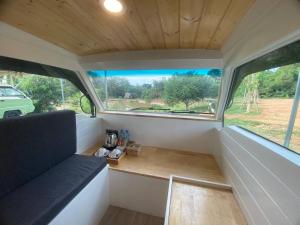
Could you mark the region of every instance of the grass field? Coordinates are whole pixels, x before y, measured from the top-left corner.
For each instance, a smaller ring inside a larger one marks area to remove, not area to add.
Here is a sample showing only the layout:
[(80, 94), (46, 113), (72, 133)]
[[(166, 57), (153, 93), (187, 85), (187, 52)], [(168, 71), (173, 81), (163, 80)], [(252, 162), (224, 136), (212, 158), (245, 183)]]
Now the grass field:
[[(171, 106), (166, 104), (160, 99), (155, 99), (151, 101), (146, 101), (142, 99), (109, 99), (107, 108), (110, 110), (122, 111), (126, 111), (139, 108), (144, 108), (144, 109), (137, 110), (135, 111), (152, 112), (167, 112), (167, 109), (172, 110), (185, 110), (185, 106), (183, 103), (174, 105)], [(188, 110), (205, 113), (208, 112), (208, 102), (206, 101), (201, 101), (193, 103)], [(147, 110), (146, 108), (148, 108), (151, 107), (155, 110)]]
[[(238, 125), (261, 135), (267, 138), (280, 144), (283, 144), (287, 128), (291, 110), (293, 99), (260, 99), (258, 103), (258, 112), (255, 108), (249, 113), (245, 113), (245, 109), (243, 108), (241, 100), (237, 99), (233, 104), (231, 108), (226, 111), (225, 116), (225, 125)], [(299, 153), (300, 153), (300, 113), (298, 112), (294, 127), (293, 133), (291, 141), (289, 148)]]

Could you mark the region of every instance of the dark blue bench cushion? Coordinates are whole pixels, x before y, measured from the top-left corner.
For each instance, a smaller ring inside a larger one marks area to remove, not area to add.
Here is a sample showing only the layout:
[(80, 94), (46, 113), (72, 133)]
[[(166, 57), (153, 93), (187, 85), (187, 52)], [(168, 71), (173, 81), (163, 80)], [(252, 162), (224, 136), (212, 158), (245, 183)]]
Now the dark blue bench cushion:
[(88, 182), (104, 168), (107, 163), (105, 158), (92, 157), (79, 155), (73, 155), (64, 161), (26, 184), (20, 187), (0, 200), (0, 225), (44, 225), (49, 223), (80, 191)]
[(17, 188), (19, 186), (29, 181), (75, 153), (76, 149), (76, 129), (75, 112), (66, 110), (48, 113), (37, 114), (16, 118), (0, 120), (0, 198)]

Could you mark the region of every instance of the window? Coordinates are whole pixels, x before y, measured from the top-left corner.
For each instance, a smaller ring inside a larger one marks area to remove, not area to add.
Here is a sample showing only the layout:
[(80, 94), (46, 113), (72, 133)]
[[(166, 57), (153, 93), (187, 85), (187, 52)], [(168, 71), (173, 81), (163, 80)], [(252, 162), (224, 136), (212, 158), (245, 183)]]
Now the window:
[(247, 129), (285, 147), (294, 151), (300, 154), (300, 116), (298, 107), (300, 95), (300, 40), (287, 46), (279, 49), (239, 67), (235, 71), (231, 90), (229, 98), (227, 102), (227, 109), (224, 115), (224, 125), (237, 125)]
[(29, 74), (21, 72), (7, 71), (0, 71), (0, 119), (2, 119), (7, 112), (17, 111), (24, 115), (25, 114), (36, 112), (45, 112), (63, 109), (72, 109), (79, 113), (82, 112), (80, 107), (79, 100), (82, 94), (81, 91), (68, 80), (58, 78), (42, 76), (33, 74)]
[(110, 111), (118, 111), (173, 114), (204, 116), (202, 115), (214, 116), (216, 109), (217, 101), (218, 97), (222, 71), (219, 69), (196, 69), (192, 70), (182, 69), (175, 69), (173, 70), (111, 70), (89, 71), (88, 73), (98, 95), (104, 103), (105, 110)]
[(0, 119), (37, 112), (45, 112), (66, 109), (70, 109), (79, 113), (83, 112), (89, 114), (96, 115), (96, 109), (88, 93), (80, 79), (74, 71), (38, 63), (1, 56), (0, 57)]
[(0, 85), (0, 94), (3, 96), (10, 97), (17, 96), (21, 96), (23, 97), (24, 95), (22, 93), (11, 87), (1, 87)]
[(0, 96), (5, 96), (6, 94), (4, 93), (6, 93), (4, 88), (0, 86)]

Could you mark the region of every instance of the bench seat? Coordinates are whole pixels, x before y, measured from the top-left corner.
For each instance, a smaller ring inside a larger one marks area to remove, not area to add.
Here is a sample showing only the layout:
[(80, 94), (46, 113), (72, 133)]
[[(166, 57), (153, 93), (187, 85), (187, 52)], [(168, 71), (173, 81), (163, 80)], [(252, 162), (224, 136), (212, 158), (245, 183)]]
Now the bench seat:
[(107, 165), (106, 160), (103, 158), (84, 156), (75, 154), (65, 160), (54, 167), (25, 184), (19, 187), (15, 190), (4, 197), (0, 199), (0, 224), (16, 225), (20, 225), (24, 224), (29, 225), (41, 225), (48, 224), (81, 190), (85, 186)]

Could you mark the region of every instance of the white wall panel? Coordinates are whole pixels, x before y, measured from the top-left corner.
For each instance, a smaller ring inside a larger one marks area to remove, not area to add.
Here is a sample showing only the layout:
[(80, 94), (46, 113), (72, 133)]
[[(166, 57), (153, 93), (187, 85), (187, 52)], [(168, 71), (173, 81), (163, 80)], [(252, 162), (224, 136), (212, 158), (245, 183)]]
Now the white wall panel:
[(247, 220), (249, 225), (269, 225), (271, 224), (266, 216), (261, 209), (260, 205), (258, 204), (256, 200), (252, 195), (248, 188), (243, 181), (243, 180), (238, 174), (238, 173), (233, 167), (229, 161), (225, 158), (224, 159), (224, 172), (228, 175), (228, 179), (230, 182), (233, 188), (233, 192), (235, 196), (238, 201), (241, 208)]
[(154, 50), (130, 51), (113, 52), (96, 54), (97, 55), (90, 55), (81, 57), (80, 60), (81, 65), (87, 70), (96, 69), (108, 69), (106, 70), (115, 69), (155, 69), (178, 68), (191, 68), (189, 69), (198, 68), (222, 68), (223, 64), (222, 55), (219, 50), (193, 49), (158, 49)]
[(231, 127), (226, 129), (227, 134), (231, 136), (234, 140), (238, 140), (238, 143), (259, 161), (273, 176), (277, 177), (286, 188), (292, 190), (299, 199), (300, 193), (300, 179), (293, 179), (299, 176), (300, 160), (300, 156), (274, 143), (268, 141), (244, 130), (237, 127)]
[(77, 56), (55, 45), (34, 36), (21, 30), (0, 21), (0, 56), (4, 56), (14, 58), (45, 64), (73, 70), (79, 70), (80, 68)]
[(128, 129), (131, 135), (131, 139), (143, 145), (170, 149), (191, 151), (205, 153), (212, 153), (213, 129), (221, 127), (221, 122), (213, 121), (192, 120), (172, 118), (164, 118), (148, 117), (124, 115), (106, 114), (102, 114), (103, 122), (103, 127), (117, 129)]
[(300, 157), (294, 153), (289, 152), (285, 149), (258, 136), (236, 127), (226, 127), (218, 132), (220, 146), (215, 151), (215, 155), (220, 158), (219, 162), (229, 180), (235, 188), (238, 198), (243, 209), (247, 208), (249, 212), (246, 212), (249, 224), (264, 224), (269, 221), (270, 224), (291, 224), (296, 225), (300, 224), (300, 182), (298, 178), (300, 173)]
[(169, 181), (163, 179), (145, 176), (122, 172), (114, 170), (109, 170), (110, 176), (109, 175), (110, 182), (110, 205), (116, 206), (132, 210), (159, 217), (164, 217), (165, 209), (167, 200), (168, 188)]
[[(236, 172), (242, 179), (244, 184), (247, 188), (256, 201), (261, 208), (264, 215), (265, 214), (267, 218), (269, 218), (270, 223), (275, 225), (290, 224), (290, 223), (286, 216), (274, 201), (270, 195), (265, 191), (263, 186), (259, 183), (254, 175), (247, 168), (240, 160), (239, 162), (238, 156), (234, 156), (234, 155), (228, 147), (225, 147), (225, 157), (231, 164), (232, 168), (240, 168)], [(274, 212), (278, 212), (275, 215)]]
[(77, 116), (76, 114), (77, 140), (77, 153), (81, 153), (90, 148), (100, 144), (103, 143), (103, 130), (101, 120), (102, 119), (98, 117), (94, 118), (91, 118), (87, 116), (79, 114)]

